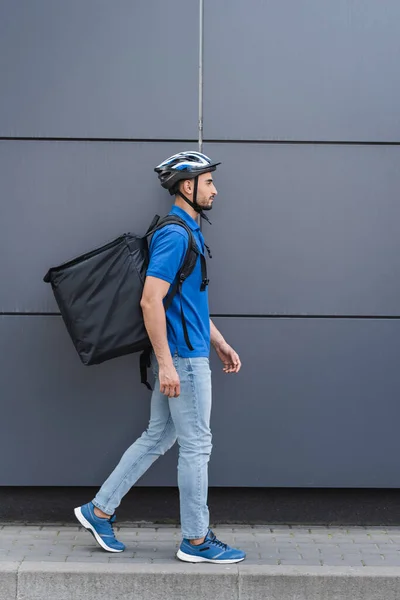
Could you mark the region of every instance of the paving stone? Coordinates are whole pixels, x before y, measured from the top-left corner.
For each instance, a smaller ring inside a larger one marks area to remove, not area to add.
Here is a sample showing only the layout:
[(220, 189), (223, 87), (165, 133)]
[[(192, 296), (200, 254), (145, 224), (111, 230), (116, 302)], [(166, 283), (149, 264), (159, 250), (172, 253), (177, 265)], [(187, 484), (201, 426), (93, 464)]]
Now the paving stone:
[(280, 559), (279, 564), (286, 565), (312, 565), (312, 566), (321, 564), (318, 562), (320, 561), (312, 561), (307, 563), (307, 562), (302, 559), (288, 559), (282, 558), (284, 559)]
[(152, 564), (176, 564), (177, 560), (174, 556), (173, 558), (169, 559), (153, 559)]
[[(381, 566), (385, 566), (383, 559), (366, 557), (361, 560), (363, 566), (372, 567)], [(386, 566), (388, 566), (387, 563)]]
[(383, 565), (388, 566), (393, 566), (400, 567), (400, 558), (384, 557)]
[(360, 553), (356, 553), (352, 554), (347, 554), (343, 555), (344, 559), (346, 562), (347, 563), (357, 563), (363, 560), (363, 555)]
[(71, 553), (73, 549), (73, 547), (71, 546), (67, 546), (63, 545), (55, 546), (52, 545), (50, 549), (50, 553), (53, 555), (63, 555), (61, 554), (67, 555)]
[[(347, 552), (354, 552), (354, 550), (358, 547), (356, 544), (352, 543), (339, 543), (338, 546), (342, 551)], [(376, 551), (376, 548), (375, 549)]]
[[(59, 555), (55, 556), (53, 555), (49, 555), (46, 559), (45, 558), (46, 562), (65, 562), (67, 557), (66, 555)], [(35, 562), (37, 559), (35, 555), (35, 557)]]
[[(109, 555), (107, 556), (108, 562), (112, 563), (127, 562), (134, 560), (134, 556), (130, 554), (126, 554), (125, 552), (117, 555)], [(97, 560), (94, 556), (93, 559), (95, 561)]]
[(294, 551), (292, 552), (280, 552), (280, 553), (276, 555), (278, 559), (280, 558), (289, 559), (293, 558), (294, 559), (303, 559), (303, 556), (299, 553)]
[(92, 556), (92, 553), (90, 549), (89, 550), (87, 549), (73, 548), (71, 552), (69, 554), (72, 556), (78, 557), (83, 556)]
[[(49, 558), (49, 554), (47, 554), (35, 553), (34, 560), (40, 562), (45, 561), (43, 562), (47, 562)], [(31, 555), (25, 555), (23, 558), (23, 560), (32, 560)]]
[(383, 552), (382, 549), (381, 549), (374, 547), (369, 548), (367, 547), (360, 547), (360, 553), (364, 555), (375, 555), (380, 554)]
[(300, 543), (296, 542), (295, 547), (299, 549), (302, 549), (317, 552), (319, 551), (319, 548), (327, 547), (328, 549), (337, 547), (336, 545), (330, 544), (322, 545), (318, 545), (312, 542), (309, 543), (301, 542)]
[[(330, 565), (358, 565), (362, 564), (400, 566), (400, 528), (357, 528), (301, 527), (237, 526), (219, 525), (214, 529), (218, 537), (229, 544), (242, 548), (247, 554), (246, 564), (273, 564), (314, 565), (320, 565), (321, 561)], [(102, 552), (84, 529), (77, 527), (64, 527), (60, 524), (52, 527), (3, 526), (0, 532), (0, 561), (32, 561), (77, 562), (108, 562), (112, 564), (135, 561), (139, 564), (147, 564), (156, 561), (174, 561), (176, 551), (180, 543), (180, 530), (176, 527), (156, 527), (144, 524), (139, 527), (121, 526), (119, 538), (127, 544), (126, 553), (112, 555)]]
[[(324, 557), (320, 562), (321, 566), (344, 566), (347, 564), (346, 563), (342, 558), (338, 557), (330, 557), (328, 558)], [(355, 565), (358, 566), (358, 565), (359, 564)]]
[[(118, 560), (118, 563), (122, 563), (126, 564), (127, 563), (133, 563), (133, 559), (134, 560), (131, 556), (131, 558), (127, 557), (123, 557)], [(115, 560), (114, 562), (113, 559), (109, 558), (108, 561), (109, 564), (115, 564)]]
[(95, 558), (93, 557), (81, 557), (67, 556), (66, 561), (64, 562), (85, 563), (108, 563), (108, 556), (103, 556), (105, 557), (101, 556)]
[(20, 560), (18, 558), (10, 559), (12, 558), (6, 555), (0, 555), (0, 562), (3, 563), (10, 563), (11, 561), (20, 562), (21, 559), (22, 562), (22, 557)]
[(395, 551), (389, 550), (391, 549), (387, 549), (383, 551), (380, 551), (380, 554), (383, 554), (384, 556), (393, 557), (393, 558), (398, 557), (400, 560), (400, 552), (399, 550)]
[(259, 549), (261, 548), (265, 550), (276, 550), (278, 549), (278, 545), (276, 542), (270, 541), (265, 542), (259, 541), (254, 544), (254, 545), (255, 548)]

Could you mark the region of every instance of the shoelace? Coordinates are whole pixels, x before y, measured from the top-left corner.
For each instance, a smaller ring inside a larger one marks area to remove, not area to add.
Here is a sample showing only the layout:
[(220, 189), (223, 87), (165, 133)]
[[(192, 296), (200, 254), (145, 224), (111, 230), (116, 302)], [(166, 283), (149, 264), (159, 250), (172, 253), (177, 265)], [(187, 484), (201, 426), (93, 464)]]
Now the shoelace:
[(216, 538), (215, 533), (214, 535), (211, 531), (211, 535), (214, 537), (210, 537), (210, 543), (225, 550), (227, 550), (228, 545), (227, 544), (222, 542)]
[(116, 520), (116, 516), (115, 514), (109, 519), (108, 520), (110, 524), (113, 535), (115, 538), (114, 525), (114, 524)]

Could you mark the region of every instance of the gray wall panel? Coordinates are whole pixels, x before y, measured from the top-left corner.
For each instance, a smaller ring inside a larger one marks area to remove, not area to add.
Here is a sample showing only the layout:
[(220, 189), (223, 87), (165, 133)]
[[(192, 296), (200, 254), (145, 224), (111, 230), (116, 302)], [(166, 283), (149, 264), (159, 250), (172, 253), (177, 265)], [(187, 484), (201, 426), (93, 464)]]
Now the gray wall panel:
[[(212, 421), (214, 450), (210, 466), (210, 486), (400, 487), (397, 459), (400, 449), (398, 432), (400, 377), (398, 366), (400, 322), (387, 320), (295, 319), (216, 319), (216, 324), (241, 355), (244, 367), (240, 375), (224, 375), (216, 356), (212, 357), (214, 399)], [(149, 408), (149, 393), (139, 383), (136, 357), (124, 357), (90, 369), (80, 364), (59, 317), (0, 317), (0, 336), (2, 408), (0, 427), (0, 485), (96, 485), (101, 483), (126, 448), (146, 427)], [(176, 453), (175, 449), (155, 464), (140, 483), (149, 485), (176, 485)]]
[(400, 186), (400, 147), (372, 146), (229, 144), (205, 144), (205, 152), (222, 163), (214, 176), (219, 191), (212, 213), (212, 228), (205, 223), (203, 230), (213, 252), (210, 268), (211, 311), (215, 314), (399, 315), (400, 299), (400, 245), (398, 231), (400, 212), (398, 193)]
[(214, 362), (214, 403), (213, 414), (214, 456), (210, 464), (211, 480), (222, 486), (226, 485), (287, 487), (400, 487), (398, 463), (400, 440), (398, 433), (400, 382), (400, 373), (398, 367), (400, 322), (391, 320), (349, 319), (279, 319), (214, 319), (217, 326), (240, 354), (244, 369), (236, 376), (225, 376)]
[[(92, 0), (35, 0), (3, 0), (0, 4), (0, 136), (28, 137), (193, 138), (197, 137), (198, 19), (198, 2), (151, 0), (144, 2)], [(184, 94), (185, 101), (177, 102), (179, 94)]]
[(156, 213), (162, 215), (170, 210), (172, 198), (160, 185), (153, 169), (160, 161), (183, 148), (179, 143), (150, 143), (3, 141), (0, 145), (0, 195), (7, 209), (3, 211), (0, 221), (0, 294), (0, 312), (33, 312), (56, 311), (56, 305), (49, 286), (43, 283), (42, 279), (47, 269), (106, 242), (126, 231), (144, 233)]
[[(0, 320), (0, 352), (2, 363), (0, 384), (3, 417), (0, 422), (0, 447), (3, 458), (0, 465), (0, 485), (95, 485), (101, 483), (115, 465), (124, 451), (147, 427), (151, 395), (140, 382), (138, 356), (132, 355), (89, 368), (81, 364), (60, 317), (2, 316)], [(176, 485), (174, 451), (162, 458), (143, 482), (158, 485)]]
[(213, 139), (400, 141), (400, 80), (398, 76), (400, 2), (396, 0), (380, 2), (373, 0), (266, 0), (253, 0), (249, 3), (226, 0), (205, 1), (205, 53), (204, 130), (206, 138)]
[[(286, 146), (206, 144), (205, 151), (224, 162), (215, 177), (220, 192), (212, 212), (213, 226), (204, 225), (204, 233), (212, 248), (210, 302), (212, 313), (219, 314), (324, 314), (399, 315), (400, 285), (397, 275), (400, 268), (399, 238), (396, 231), (400, 216), (397, 192), (400, 186), (399, 147)], [(1, 197), (7, 200), (7, 210), (0, 222), (0, 279), (8, 284), (0, 286), (0, 310), (4, 312), (55, 311), (56, 306), (49, 287), (41, 281), (47, 268), (103, 243), (127, 230), (144, 231), (154, 214), (167, 213), (172, 199), (159, 185), (152, 168), (158, 161), (181, 148), (180, 144), (142, 143), (4, 142), (0, 143)]]

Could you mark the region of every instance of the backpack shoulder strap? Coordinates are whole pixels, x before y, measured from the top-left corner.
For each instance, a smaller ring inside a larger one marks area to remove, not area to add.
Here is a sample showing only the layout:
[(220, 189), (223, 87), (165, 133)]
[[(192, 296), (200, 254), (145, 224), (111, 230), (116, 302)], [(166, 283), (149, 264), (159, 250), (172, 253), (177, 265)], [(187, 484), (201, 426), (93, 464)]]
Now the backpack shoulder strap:
[[(191, 274), (195, 266), (200, 253), (190, 227), (186, 224), (184, 220), (177, 216), (173, 215), (169, 215), (161, 219), (157, 215), (154, 219), (153, 222), (148, 231), (143, 237), (147, 237), (153, 234), (157, 231), (168, 225), (174, 224), (183, 227), (188, 234), (188, 246), (182, 266), (178, 274), (183, 277), (183, 281)], [(152, 226), (155, 221), (155, 226)]]
[(183, 311), (182, 302), (182, 286), (184, 282), (194, 269), (199, 256), (201, 260), (201, 268), (202, 278), (201, 291), (205, 291), (209, 282), (207, 275), (206, 263), (204, 255), (200, 252), (191, 230), (184, 220), (177, 216), (173, 215), (168, 215), (160, 220), (155, 218), (152, 224), (144, 237), (148, 237), (160, 229), (170, 224), (178, 225), (184, 228), (188, 234), (188, 246), (183, 263), (177, 274), (175, 281), (164, 300), (164, 306), (166, 313), (170, 306), (174, 297), (179, 292), (181, 300), (181, 318), (185, 341), (190, 351), (194, 351), (189, 338), (186, 322)]
[(155, 232), (164, 227), (171, 224), (175, 224), (183, 227), (187, 231), (189, 238), (193, 237), (190, 227), (186, 224), (184, 220), (179, 217), (175, 215), (168, 215), (162, 218), (159, 217), (159, 215), (155, 215), (145, 235), (141, 237), (146, 238), (154, 234)]
[(145, 238), (147, 237), (156, 230), (155, 229), (160, 220), (160, 216), (159, 215), (155, 215), (150, 225), (147, 230), (145, 235), (142, 237)]
[(173, 298), (177, 292), (180, 284), (182, 284), (192, 272), (195, 267), (198, 257), (200, 253), (190, 227), (181, 218), (174, 215), (169, 215), (158, 222), (156, 229), (157, 230), (169, 224), (174, 224), (183, 227), (188, 234), (188, 245), (185, 257), (182, 265), (177, 274), (176, 280), (165, 301), (165, 308), (167, 311), (173, 299)]

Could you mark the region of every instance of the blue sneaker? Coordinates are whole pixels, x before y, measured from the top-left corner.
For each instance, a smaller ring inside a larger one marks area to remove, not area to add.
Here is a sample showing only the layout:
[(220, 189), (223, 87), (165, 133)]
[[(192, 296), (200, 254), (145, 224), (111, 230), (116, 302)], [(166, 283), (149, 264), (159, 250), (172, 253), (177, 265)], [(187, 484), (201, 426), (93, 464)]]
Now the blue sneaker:
[(90, 501), (89, 503), (74, 509), (75, 516), (81, 524), (85, 528), (92, 534), (100, 546), (105, 550), (111, 552), (121, 552), (125, 549), (125, 545), (117, 540), (116, 540), (113, 528), (113, 524), (116, 518), (114, 515), (108, 519), (99, 517), (96, 516), (94, 512), (94, 504)]
[(192, 545), (188, 539), (183, 540), (177, 553), (177, 558), (183, 561), (194, 563), (207, 562), (219, 564), (227, 564), (236, 563), (244, 560), (246, 556), (245, 552), (238, 549), (232, 548), (226, 544), (218, 540), (210, 528), (202, 545)]

